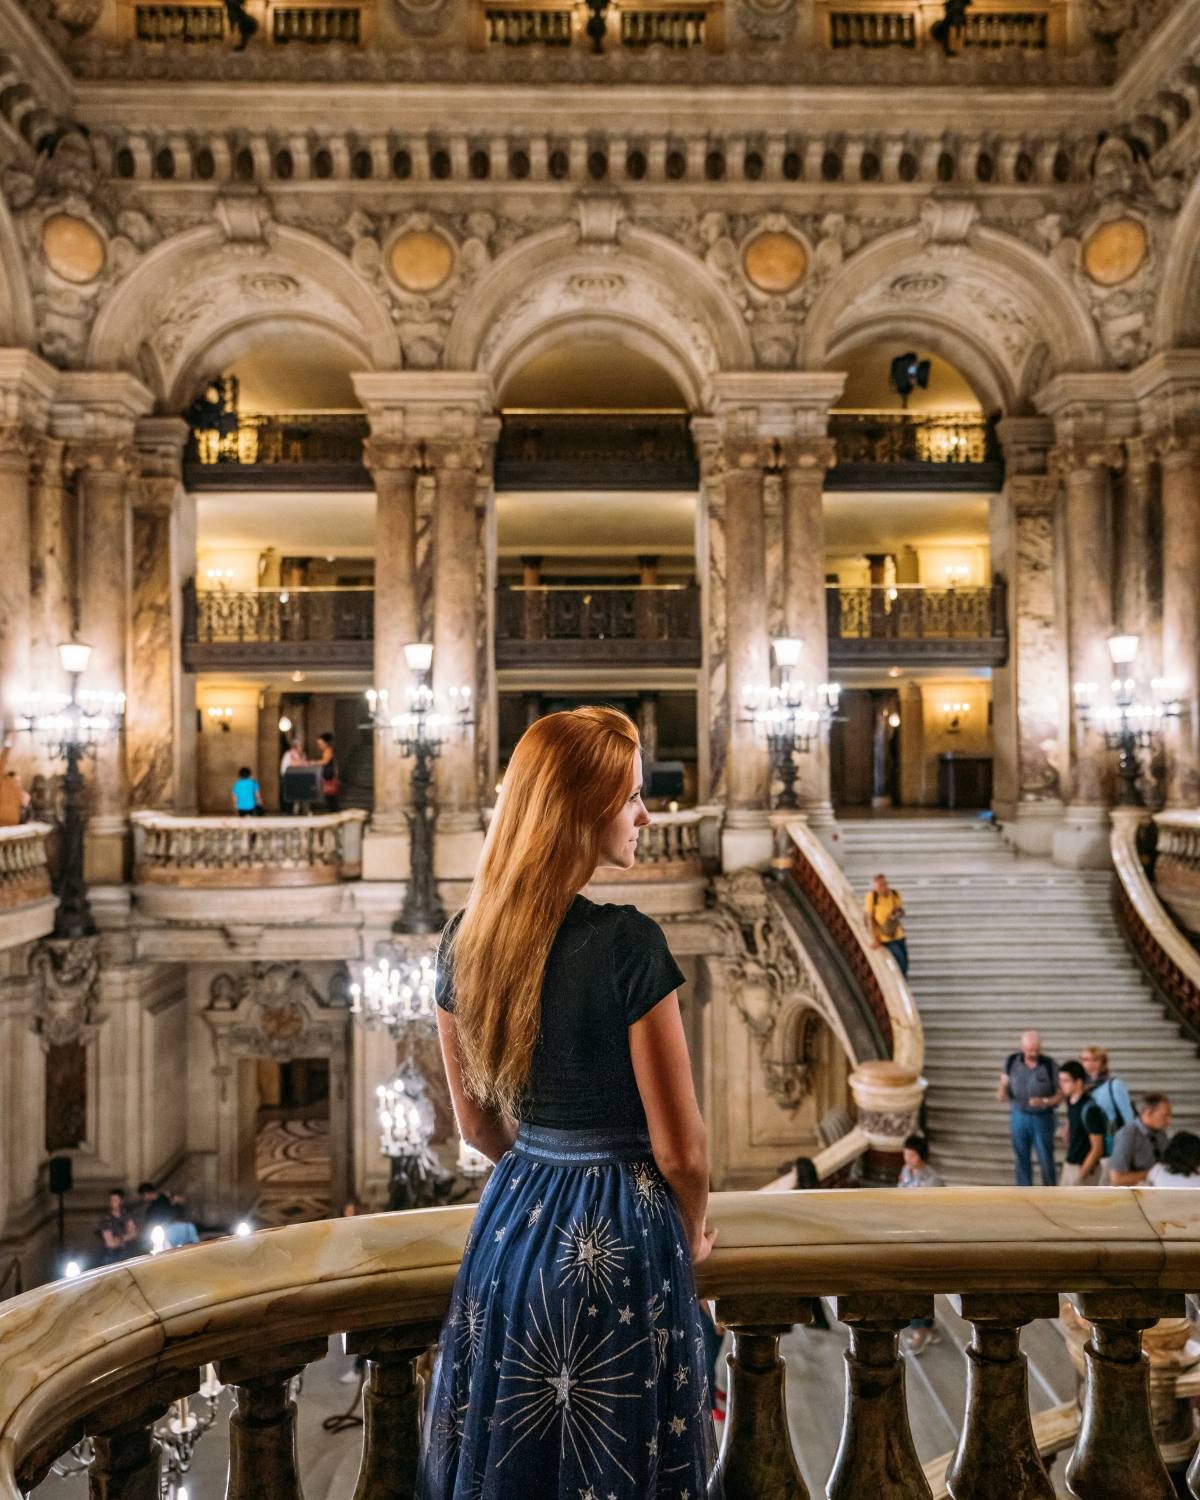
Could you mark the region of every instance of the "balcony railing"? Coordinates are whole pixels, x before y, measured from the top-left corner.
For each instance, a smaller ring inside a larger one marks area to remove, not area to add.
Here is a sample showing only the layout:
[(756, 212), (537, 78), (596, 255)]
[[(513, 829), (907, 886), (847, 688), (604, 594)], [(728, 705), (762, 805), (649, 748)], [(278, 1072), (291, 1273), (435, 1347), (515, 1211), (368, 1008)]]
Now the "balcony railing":
[(928, 589), (918, 585), (874, 586), (855, 588), (827, 587), (826, 595), (830, 662), (839, 665), (886, 660), (891, 663), (1003, 665), (1007, 658), (1007, 590), (999, 578), (990, 588)]
[[(899, 3), (895, 0), (818, 0), (818, 13), (824, 11), (826, 44), (834, 50), (896, 48), (910, 50), (944, 46), (943, 34), (933, 29), (945, 16), (942, 3)], [(975, 0), (967, 14), (962, 32), (950, 38), (953, 51), (973, 49), (1044, 52), (1049, 46), (1062, 46), (1065, 40), (1066, 0), (1011, 4), (1003, 0)]]
[(328, 489), (371, 488), (371, 479), (363, 463), (363, 443), (368, 434), (367, 420), (361, 412), (294, 412), (265, 415), (222, 413), (217, 427), (193, 427), (184, 454), (184, 479), (190, 489), (210, 489), (254, 487), (324, 488)]
[(357, 47), (361, 40), (361, 11), (359, 7), (329, 6), (282, 6), (272, 10), (272, 35), (276, 44), (295, 42), (316, 45), (335, 43)]
[(374, 590), (369, 586), (346, 588), (310, 588), (198, 591), (190, 581), (185, 585), (183, 616), (183, 658), (185, 670), (198, 671), (241, 666), (249, 670), (274, 666), (335, 665), (370, 669), (373, 662)]
[(199, 889), (253, 888), (326, 885), (361, 876), (363, 810), (352, 809), (337, 813), (307, 817), (179, 817), (146, 811), (130, 815), (134, 831), (134, 883), (141, 886), (158, 885)]
[(713, 805), (651, 815), (652, 821), (640, 834), (633, 871), (601, 867), (593, 878), (596, 884), (619, 884), (630, 880), (641, 881), (702, 880), (706, 873), (714, 869), (719, 858), (721, 823), (724, 809)]
[[(686, 0), (660, 0), (656, 3), (636, 3), (609, 7), (600, 50), (643, 50), (657, 45), (675, 51), (701, 49), (724, 50), (723, 0), (690, 3)], [(593, 51), (593, 42), (586, 29), (589, 12), (584, 4), (563, 4), (558, 0), (547, 3), (506, 3), (502, 0), (475, 0), (470, 19), (470, 32), (475, 48), (539, 46), (560, 47), (581, 46)]]
[(706, 7), (685, 8), (668, 6), (640, 7), (622, 5), (619, 9), (620, 46), (636, 50), (658, 45), (674, 50), (706, 47), (708, 43), (709, 13)]
[(46, 839), (53, 831), (49, 825), (41, 823), (28, 823), (20, 826), (0, 828), (0, 910), (10, 909), (46, 899), (52, 894), (47, 860)]
[(575, 29), (576, 12), (574, 6), (556, 7), (535, 7), (519, 5), (487, 5), (483, 10), (485, 45), (489, 47), (510, 47), (537, 46), (558, 48), (571, 46)]
[[(277, 5), (267, 1), (265, 25), (259, 24), (257, 35), (278, 45), (299, 42), (314, 45), (340, 44), (357, 48), (363, 40), (361, 6)], [(156, 44), (211, 44), (223, 42), (230, 27), (224, 4), (138, 4), (134, 7), (133, 30), (137, 41)]]
[(499, 667), (610, 662), (649, 665), (698, 665), (700, 660), (699, 588), (694, 585), (633, 586), (601, 585), (586, 587), (552, 585), (528, 586), (511, 585), (498, 588), (496, 614), (496, 662)]
[[(710, 1212), (720, 1237), (697, 1282), (733, 1336), (720, 1472), (727, 1497), (807, 1495), (789, 1430), (781, 1335), (812, 1318), (814, 1297), (831, 1295), (850, 1336), (843, 1408), (817, 1403), (812, 1412), (842, 1433), (827, 1493), (839, 1497), (929, 1495), (927, 1471), (945, 1472), (945, 1458), (923, 1469), (914, 1448), (898, 1334), (914, 1317), (932, 1317), (935, 1295), (949, 1293), (973, 1332), (964, 1360), (967, 1392), (956, 1454), (949, 1460), (950, 1488), (958, 1495), (1048, 1495), (1031, 1416), (1020, 1330), (1036, 1320), (1057, 1318), (1063, 1293), (1089, 1323), (1079, 1433), (1066, 1473), (1075, 1495), (1163, 1497), (1174, 1493), (1155, 1440), (1177, 1437), (1178, 1371), (1157, 1371), (1154, 1410), (1142, 1347), (1177, 1334), (1185, 1307), (1185, 1294), (1200, 1284), (1200, 1195), (1184, 1189), (946, 1189), (942, 1190), (716, 1194)], [(122, 1500), (157, 1493), (154, 1423), (171, 1402), (195, 1391), (208, 1361), (237, 1392), (239, 1419), (229, 1424), (228, 1500), (292, 1500), (302, 1492), (290, 1382), (342, 1332), (348, 1352), (366, 1357), (365, 1423), (356, 1495), (410, 1495), (414, 1487), (422, 1383), (413, 1364), (436, 1343), (472, 1217), (470, 1205), (290, 1226), (144, 1258), (27, 1292), (0, 1311), (0, 1500), (18, 1500), (44, 1478), (55, 1458), (87, 1433), (96, 1438), (91, 1492)]]
[(993, 425), (975, 414), (930, 414), (887, 411), (839, 411), (830, 415), (829, 432), (836, 440), (837, 460), (826, 481), (829, 489), (899, 489), (998, 490), (1003, 482), (1003, 465)]
[(657, 411), (570, 415), (551, 412), (520, 411), (506, 413), (496, 453), (496, 483), (500, 489), (539, 490), (570, 488), (626, 490), (695, 490), (699, 482), (699, 469), (686, 415)]
[(154, 43), (178, 43), (193, 44), (219, 43), (224, 40), (226, 27), (226, 13), (223, 5), (187, 4), (138, 4), (135, 13), (135, 34), (138, 41)]
[(1182, 926), (1200, 945), (1200, 811), (1170, 810), (1156, 815), (1154, 821), (1156, 831), (1154, 873), (1155, 890)]

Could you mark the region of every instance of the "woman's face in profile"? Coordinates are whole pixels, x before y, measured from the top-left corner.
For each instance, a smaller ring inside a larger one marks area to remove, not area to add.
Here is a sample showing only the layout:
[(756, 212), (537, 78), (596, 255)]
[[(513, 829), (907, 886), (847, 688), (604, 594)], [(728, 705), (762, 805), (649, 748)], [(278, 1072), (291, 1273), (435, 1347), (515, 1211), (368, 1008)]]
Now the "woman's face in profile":
[(629, 868), (635, 863), (639, 829), (649, 825), (651, 820), (642, 800), (642, 773), (640, 756), (635, 763), (631, 778), (630, 792), (621, 808), (608, 825), (601, 844), (600, 863), (608, 867)]

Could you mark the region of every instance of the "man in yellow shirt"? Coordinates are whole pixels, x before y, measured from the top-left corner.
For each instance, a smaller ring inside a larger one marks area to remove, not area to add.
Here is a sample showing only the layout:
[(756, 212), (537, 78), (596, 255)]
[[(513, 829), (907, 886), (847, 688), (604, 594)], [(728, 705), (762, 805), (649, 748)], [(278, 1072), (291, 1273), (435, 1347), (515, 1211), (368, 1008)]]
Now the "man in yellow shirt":
[(871, 891), (867, 893), (864, 906), (871, 946), (887, 948), (891, 952), (903, 975), (908, 976), (908, 955), (906, 937), (901, 921), (904, 911), (900, 893), (889, 886), (886, 876), (882, 873), (875, 875)]

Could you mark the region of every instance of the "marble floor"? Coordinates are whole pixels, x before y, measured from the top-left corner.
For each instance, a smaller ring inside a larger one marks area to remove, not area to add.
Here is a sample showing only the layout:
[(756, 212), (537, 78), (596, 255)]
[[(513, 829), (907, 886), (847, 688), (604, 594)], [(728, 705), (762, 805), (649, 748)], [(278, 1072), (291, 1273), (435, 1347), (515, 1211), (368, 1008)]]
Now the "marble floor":
[(332, 1212), (330, 1196), (330, 1140), (328, 1118), (266, 1117), (261, 1120), (256, 1142), (256, 1170), (258, 1193), (255, 1216), (258, 1224), (275, 1226), (327, 1217)]
[[(821, 1495), (836, 1452), (842, 1408), (844, 1331), (836, 1322), (830, 1332), (796, 1328), (784, 1341), (789, 1415), (793, 1440), (811, 1496)], [(307, 1369), (299, 1399), (299, 1443), (305, 1500), (347, 1500), (353, 1493), (361, 1445), (361, 1426), (330, 1432), (323, 1425), (331, 1416), (348, 1411), (357, 1393), (356, 1383), (342, 1379), (353, 1366), (332, 1344), (326, 1360)], [(964, 1401), (963, 1349), (970, 1331), (942, 1298), (938, 1307), (939, 1343), (930, 1346), (920, 1358), (908, 1360), (909, 1407), (918, 1454), (924, 1463), (950, 1451), (955, 1444)], [(1025, 1331), (1023, 1344), (1030, 1364), (1030, 1404), (1036, 1413), (1074, 1396), (1074, 1376), (1061, 1336), (1051, 1324), (1036, 1324)], [(227, 1439), (220, 1423), (201, 1442), (187, 1485), (187, 1500), (219, 1500), (224, 1492)], [(48, 1480), (34, 1492), (38, 1500), (86, 1500), (87, 1482), (82, 1477)], [(1054, 1467), (1057, 1492), (1064, 1495), (1065, 1454)], [(222, 1397), (227, 1410), (231, 1397)]]

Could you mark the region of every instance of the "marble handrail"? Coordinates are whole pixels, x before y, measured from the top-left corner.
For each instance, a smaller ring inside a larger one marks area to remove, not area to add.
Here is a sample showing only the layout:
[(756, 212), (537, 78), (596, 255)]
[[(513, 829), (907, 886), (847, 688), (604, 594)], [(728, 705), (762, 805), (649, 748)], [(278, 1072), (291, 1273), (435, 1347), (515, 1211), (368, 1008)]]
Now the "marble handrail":
[(1200, 938), (1200, 809), (1169, 809), (1154, 815), (1156, 837), (1154, 871), (1154, 888), (1173, 918), (1193, 939)]
[[(1200, 1193), (1183, 1190), (947, 1188), (925, 1194), (880, 1190), (718, 1194), (711, 1205), (719, 1242), (698, 1280), (734, 1333), (730, 1413), (721, 1457), (728, 1500), (746, 1500), (795, 1473), (778, 1493), (805, 1496), (787, 1434), (778, 1336), (809, 1316), (811, 1297), (836, 1295), (838, 1316), (851, 1330), (843, 1440), (829, 1495), (862, 1496), (882, 1437), (914, 1487), (889, 1493), (929, 1494), (910, 1439), (895, 1336), (911, 1317), (926, 1315), (935, 1292), (949, 1292), (975, 1331), (963, 1438), (951, 1466), (950, 1493), (973, 1493), (967, 1478), (980, 1450), (1000, 1476), (1027, 1462), (1034, 1443), (1017, 1335), (1024, 1322), (1057, 1315), (1059, 1293), (1068, 1291), (1092, 1326), (1081, 1435), (1071, 1465), (1090, 1479), (1076, 1494), (1134, 1494), (1119, 1481), (1133, 1462), (1148, 1471), (1136, 1494), (1163, 1498), (1140, 1344), (1140, 1330), (1159, 1318), (1182, 1315), (1184, 1290), (1200, 1285)], [(139, 1259), (26, 1293), (0, 1307), (0, 1500), (18, 1500), (60, 1452), (91, 1430), (103, 1462), (108, 1433), (130, 1440), (131, 1428), (198, 1384), (200, 1367), (213, 1360), (250, 1403), (324, 1352), (324, 1337), (338, 1330), (374, 1364), (406, 1364), (437, 1335), (473, 1211), (463, 1206), (301, 1224)], [(123, 1473), (102, 1475), (112, 1500), (139, 1493)], [(257, 1493), (293, 1500), (296, 1484), (275, 1487), (260, 1473)], [(1116, 1393), (1122, 1406), (1119, 1424), (1097, 1420)], [(231, 1483), (230, 1500), (246, 1500), (254, 1491)], [(369, 1391), (387, 1388), (372, 1372)], [(248, 1439), (233, 1428), (234, 1447)]]
[(0, 829), (0, 908), (10, 908), (50, 897), (51, 887), (47, 861), (46, 838), (53, 831), (49, 824), (34, 822)]
[[(788, 821), (785, 829), (793, 847), (793, 860), (798, 855), (827, 894), (830, 910), (820, 914), (853, 967), (877, 993), (872, 997), (885, 1013), (880, 1016), (891, 1036), (891, 1058), (894, 1063), (919, 1076), (924, 1062), (924, 1043), (922, 1023), (913, 995), (894, 958), (885, 948), (874, 948), (868, 943), (861, 901), (838, 864), (802, 818)], [(838, 930), (833, 932), (831, 917)]]
[(1112, 811), (1111, 852), (1114, 871), (1115, 901), (1118, 919), (1137, 957), (1163, 995), (1194, 1035), (1200, 1033), (1200, 954), (1183, 935), (1161, 901), (1142, 864), (1137, 847), (1138, 830), (1148, 819), (1140, 809), (1118, 808)]
[(183, 817), (154, 812), (133, 812), (135, 884), (215, 888), (326, 884), (358, 877), (361, 873), (363, 827), (367, 814), (358, 808), (307, 817), (268, 816), (242, 819), (235, 816)]

